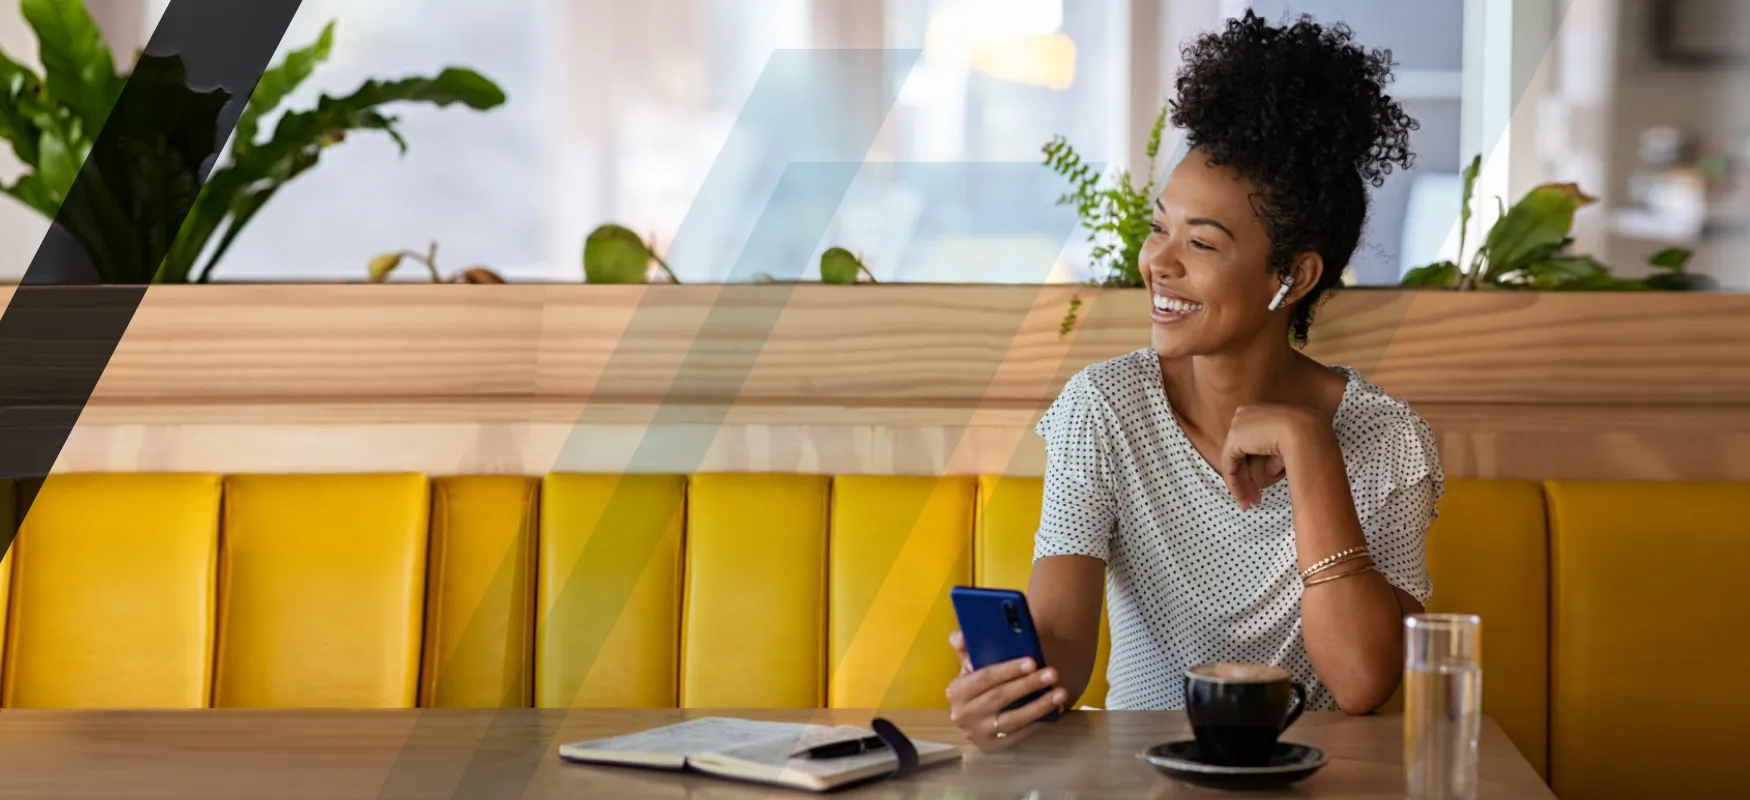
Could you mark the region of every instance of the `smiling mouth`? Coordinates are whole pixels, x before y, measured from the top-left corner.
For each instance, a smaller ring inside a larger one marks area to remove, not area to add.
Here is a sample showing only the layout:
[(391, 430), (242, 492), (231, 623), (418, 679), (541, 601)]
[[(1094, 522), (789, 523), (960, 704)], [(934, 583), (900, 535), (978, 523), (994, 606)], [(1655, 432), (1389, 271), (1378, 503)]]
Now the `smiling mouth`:
[(1152, 296), (1153, 308), (1152, 317), (1157, 321), (1167, 322), (1180, 320), (1195, 314), (1203, 310), (1204, 305), (1175, 296), (1158, 294)]

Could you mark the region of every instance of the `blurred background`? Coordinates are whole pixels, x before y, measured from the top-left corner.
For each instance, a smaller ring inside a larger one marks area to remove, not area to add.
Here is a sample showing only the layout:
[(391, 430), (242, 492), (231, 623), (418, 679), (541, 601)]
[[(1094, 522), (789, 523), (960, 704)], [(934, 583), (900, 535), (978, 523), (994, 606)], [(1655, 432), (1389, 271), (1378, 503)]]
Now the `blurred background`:
[[(215, 277), (227, 281), (361, 280), (374, 253), (438, 242), (447, 268), (484, 263), (515, 281), (580, 281), (580, 243), (598, 224), (618, 222), (666, 247), (681, 227), (708, 174), (751, 209), (761, 207), (772, 189), (749, 165), (718, 156), (772, 53), (788, 48), (897, 48), (920, 53), (821, 243), (855, 250), (881, 281), (1030, 283), (1080, 281), (1094, 277), (1074, 211), (1054, 204), (1068, 184), (1042, 164), (1041, 146), (1061, 134), (1090, 162), (1144, 174), (1147, 129), (1170, 94), (1180, 45), (1250, 7), (1273, 21), (1305, 11), (1323, 22), (1346, 21), (1367, 46), (1390, 49), (1399, 65), (1393, 93), (1422, 125), (1413, 140), (1418, 162), (1380, 187), (1351, 278), (1361, 285), (1395, 285), (1410, 268), (1455, 255), (1462, 166), (1478, 153), (1485, 159), (1477, 193), (1512, 201), (1542, 181), (1572, 181), (1598, 200), (1575, 220), (1576, 245), (1627, 277), (1642, 274), (1648, 254), (1672, 245), (1694, 250), (1691, 271), (1712, 275), (1726, 290), (1750, 288), (1750, 3), (1727, 0), (672, 0), (305, 0), (276, 59), (315, 40), (327, 22), (336, 22), (332, 55), (286, 104), (299, 109), (360, 84), (464, 64), (498, 81), (510, 99), (490, 113), (420, 107), (398, 111), (410, 151), (402, 158), (387, 137), (360, 132), (281, 193), (231, 249)], [(125, 71), (169, 0), (87, 0)], [(0, 280), (17, 280), (30, 260), (47, 222), (11, 199), (0, 196)], [(28, 63), (36, 46), (14, 3), (0, 3), (0, 48)], [(674, 264), (683, 282), (724, 281), (735, 253)], [(1170, 128), (1154, 173), (1163, 174), (1180, 154)], [(0, 153), (0, 180), (17, 174), (10, 153)]]

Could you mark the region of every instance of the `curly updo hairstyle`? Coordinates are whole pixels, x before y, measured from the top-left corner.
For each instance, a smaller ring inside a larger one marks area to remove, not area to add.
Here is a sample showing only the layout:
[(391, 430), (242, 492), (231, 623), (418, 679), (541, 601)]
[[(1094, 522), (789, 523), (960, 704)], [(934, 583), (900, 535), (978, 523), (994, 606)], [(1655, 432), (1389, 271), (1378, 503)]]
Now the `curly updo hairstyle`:
[(1304, 15), (1291, 25), (1275, 28), (1248, 9), (1244, 18), (1229, 19), (1224, 31), (1208, 34), (1184, 48), (1184, 64), (1176, 79), (1176, 99), (1170, 104), (1172, 124), (1185, 130), (1190, 152), (1201, 151), (1213, 164), (1229, 166), (1257, 187), (1252, 202), (1271, 240), (1269, 267), (1286, 276), (1296, 256), (1310, 250), (1321, 255), (1325, 268), (1315, 287), (1295, 306), (1289, 328), (1295, 341), (1305, 344), (1314, 309), (1337, 284), (1358, 243), (1367, 211), (1366, 183), (1380, 187), (1395, 163), (1410, 168), (1409, 134), (1419, 126), (1384, 91), (1392, 67), (1390, 51), (1369, 51), (1355, 44), (1347, 25), (1320, 26)]

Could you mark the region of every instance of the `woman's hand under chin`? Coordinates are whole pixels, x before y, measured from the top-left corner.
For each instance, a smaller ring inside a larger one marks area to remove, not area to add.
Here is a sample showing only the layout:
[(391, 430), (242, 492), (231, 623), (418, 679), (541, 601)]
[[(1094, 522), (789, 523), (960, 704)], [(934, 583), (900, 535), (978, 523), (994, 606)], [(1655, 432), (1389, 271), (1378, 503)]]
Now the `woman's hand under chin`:
[(1216, 468), (1243, 511), (1259, 504), (1262, 490), (1287, 476), (1295, 464), (1339, 453), (1334, 432), (1328, 422), (1311, 409), (1283, 404), (1258, 404), (1238, 407)]

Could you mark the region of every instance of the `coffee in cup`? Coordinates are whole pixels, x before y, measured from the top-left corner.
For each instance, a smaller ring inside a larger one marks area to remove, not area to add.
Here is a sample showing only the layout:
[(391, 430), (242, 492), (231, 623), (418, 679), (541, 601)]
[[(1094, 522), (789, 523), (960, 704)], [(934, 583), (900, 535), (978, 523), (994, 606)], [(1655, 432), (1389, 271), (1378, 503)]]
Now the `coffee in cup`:
[(1282, 667), (1244, 662), (1219, 662), (1196, 665), (1187, 669), (1183, 678), (1185, 705), (1193, 730), (1201, 760), (1223, 766), (1262, 766), (1268, 763), (1279, 737), (1303, 712), (1306, 700), (1305, 688)]

